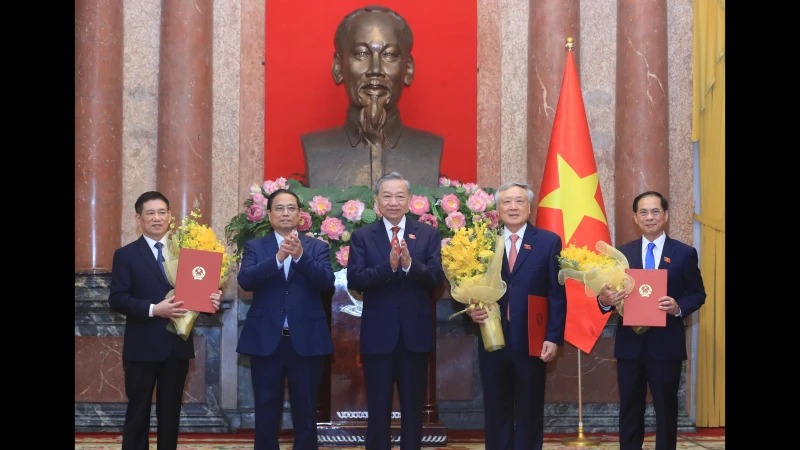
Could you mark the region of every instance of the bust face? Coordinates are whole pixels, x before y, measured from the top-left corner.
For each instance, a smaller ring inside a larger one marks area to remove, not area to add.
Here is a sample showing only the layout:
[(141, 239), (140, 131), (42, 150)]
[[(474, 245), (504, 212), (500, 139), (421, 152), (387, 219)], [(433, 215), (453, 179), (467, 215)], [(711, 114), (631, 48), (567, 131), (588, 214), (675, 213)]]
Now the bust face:
[(335, 58), (334, 63), (334, 77), (337, 82), (344, 81), (346, 89), (351, 105), (361, 107), (382, 107), (388, 110), (396, 107), (404, 84), (410, 85), (413, 75), (413, 60), (410, 55), (410, 44), (402, 33), (401, 24), (394, 16), (384, 12), (366, 12), (353, 18), (348, 31), (342, 42), (342, 48), (337, 50), (341, 79), (337, 79)]

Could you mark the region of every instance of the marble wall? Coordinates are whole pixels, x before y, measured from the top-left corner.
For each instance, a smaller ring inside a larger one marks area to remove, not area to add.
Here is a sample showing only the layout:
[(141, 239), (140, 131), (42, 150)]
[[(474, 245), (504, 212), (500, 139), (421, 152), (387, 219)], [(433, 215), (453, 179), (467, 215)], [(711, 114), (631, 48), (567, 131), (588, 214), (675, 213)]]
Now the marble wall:
[[(227, 220), (238, 213), (250, 183), (262, 180), (265, 164), (263, 156), (264, 128), (264, 2), (214, 0), (212, 194), (210, 224), (221, 237)], [(529, 0), (478, 0), (478, 184), (494, 187), (509, 180), (527, 180), (527, 94), (529, 86), (527, 62), (529, 29)], [(134, 240), (140, 232), (135, 227), (133, 202), (140, 193), (156, 187), (160, 0), (124, 1), (124, 62), (121, 225), (120, 245)], [(252, 398), (247, 363), (234, 351), (241, 321), (246, 311), (248, 295), (229, 282), (224, 294), (226, 311), (198, 324), (196, 346), (199, 350), (187, 384), (182, 429), (212, 432), (252, 427)], [(107, 274), (76, 274), (75, 329), (75, 431), (119, 430), (124, 412), (119, 353), (124, 318), (111, 313), (107, 305)], [(580, 5), (579, 69), (586, 110), (612, 236), (615, 231), (615, 210), (629, 206), (615, 203), (615, 119), (617, 20), (617, 0), (581, 0)], [(668, 10), (670, 235), (692, 244), (693, 201), (691, 123), (692, 89), (692, 0), (668, 0)], [(612, 319), (591, 354), (578, 356), (574, 347), (566, 344), (548, 369), (546, 430), (567, 433), (577, 429), (577, 389), (581, 388), (585, 431), (615, 431), (617, 410), (616, 375), (612, 352), (615, 323)], [(477, 363), (477, 327), (448, 317), (455, 307), (449, 299), (438, 301), (437, 389), (440, 419), (451, 429), (482, 429), (482, 401)], [(692, 405), (684, 400), (679, 425), (684, 430), (692, 428)], [(693, 354), (685, 367), (688, 375), (694, 368)], [(582, 385), (577, 385), (578, 361), (581, 365)], [(651, 410), (647, 418), (650, 428), (654, 423)], [(558, 98), (552, 98), (550, 106), (553, 112)], [(530, 180), (536, 191), (539, 180)], [(692, 390), (683, 382), (683, 393)]]

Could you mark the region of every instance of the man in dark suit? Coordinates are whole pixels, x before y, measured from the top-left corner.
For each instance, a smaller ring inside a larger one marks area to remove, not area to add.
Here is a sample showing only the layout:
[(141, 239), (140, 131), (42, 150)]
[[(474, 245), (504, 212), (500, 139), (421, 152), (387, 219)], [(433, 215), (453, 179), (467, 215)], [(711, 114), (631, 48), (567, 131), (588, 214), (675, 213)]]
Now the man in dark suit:
[(365, 446), (367, 450), (389, 450), (391, 446), (391, 412), (395, 382), (400, 397), (401, 423), (400, 448), (404, 450), (420, 449), (422, 440), (422, 412), (427, 381), (428, 355), (435, 350), (434, 313), (429, 292), (443, 284), (444, 276), (441, 264), (441, 237), (436, 228), (406, 217), (410, 198), (410, 182), (397, 172), (390, 172), (379, 179), (375, 186), (375, 202), (383, 218), (352, 233), (347, 271), (348, 288), (364, 293), (360, 335), (360, 350), (367, 396), (368, 419)]
[(356, 10), (344, 17), (337, 28), (334, 39), (335, 49), (332, 66), (332, 75), (336, 84), (343, 83), (350, 102), (344, 126), (308, 133), (301, 137), (306, 163), (306, 171), (309, 187), (333, 186), (343, 188), (353, 185), (373, 186), (380, 175), (390, 171), (396, 171), (407, 175), (411, 183), (432, 187), (437, 187), (443, 143), (443, 137), (429, 132), (409, 127), (402, 123), (397, 106), (403, 87), (411, 84), (415, 70), (412, 54), (413, 36), (406, 20), (394, 11), (382, 6), (367, 6)]
[[(170, 319), (176, 319), (186, 314), (182, 301), (174, 301), (174, 296), (164, 297), (172, 289), (159, 258), (168, 259), (166, 234), (169, 230), (170, 214), (169, 200), (159, 192), (151, 191), (142, 194), (135, 202), (136, 220), (143, 234), (136, 240), (116, 250), (113, 259), (109, 301), (111, 309), (126, 316), (122, 357), (125, 377), (125, 391), (128, 401), (122, 438), (122, 450), (149, 450), (149, 429), (151, 402), (155, 388), (156, 392), (157, 450), (175, 450), (177, 446), (182, 396), (190, 359), (194, 358), (193, 333), (185, 340), (166, 329)], [(212, 305), (219, 310), (221, 290), (210, 294)]]
[[(645, 432), (644, 417), (648, 385), (652, 396), (656, 419), (656, 450), (675, 450), (677, 441), (678, 397), (682, 365), (687, 356), (684, 320), (704, 304), (706, 295), (695, 248), (667, 236), (665, 230), (669, 215), (667, 199), (659, 192), (647, 191), (633, 199), (633, 218), (641, 231), (642, 237), (619, 247), (633, 269), (650, 268), (667, 270), (667, 295), (659, 299), (659, 309), (667, 312), (666, 327), (650, 327), (638, 334), (631, 326), (625, 326), (624, 315), (616, 329), (615, 352), (620, 400), (619, 432), (620, 436), (620, 450), (641, 450)], [(602, 311), (608, 312), (620, 305), (626, 292), (604, 287), (598, 297)], [(645, 267), (649, 243), (655, 244), (652, 248), (654, 267)]]
[[(558, 282), (558, 257), (562, 248), (561, 238), (553, 232), (536, 227), (528, 222), (534, 193), (527, 184), (511, 182), (500, 186), (495, 193), (496, 204), (504, 227), (503, 232), (506, 248), (501, 277), (507, 284), (507, 291), (498, 302), (506, 347), (489, 352), (479, 345), (479, 362), (484, 399), (486, 450), (505, 450), (542, 449), (544, 433), (544, 400), (547, 363), (556, 357), (558, 346), (563, 344), (566, 318), (566, 294), (564, 286)], [(547, 317), (540, 329), (529, 330), (529, 302), (544, 302), (548, 306), (534, 305), (539, 310), (547, 309)], [(467, 311), (474, 322), (482, 323), (489, 317), (485, 308)], [(535, 334), (542, 343), (540, 348), (529, 348), (529, 334)]]
[(243, 290), (253, 291), (253, 298), (238, 341), (237, 352), (250, 357), (255, 413), (255, 450), (278, 450), (280, 425), (285, 385), (287, 380), (294, 436), (293, 450), (317, 450), (316, 408), (326, 355), (333, 353), (333, 344), (322, 297), (334, 288), (334, 277), (330, 260), (329, 246), (321, 240), (298, 234), (296, 228), (300, 221), (300, 200), (295, 193), (285, 189), (278, 189), (269, 195), (267, 206), (270, 222), (274, 230), (265, 236), (246, 242), (238, 275), (238, 283)]

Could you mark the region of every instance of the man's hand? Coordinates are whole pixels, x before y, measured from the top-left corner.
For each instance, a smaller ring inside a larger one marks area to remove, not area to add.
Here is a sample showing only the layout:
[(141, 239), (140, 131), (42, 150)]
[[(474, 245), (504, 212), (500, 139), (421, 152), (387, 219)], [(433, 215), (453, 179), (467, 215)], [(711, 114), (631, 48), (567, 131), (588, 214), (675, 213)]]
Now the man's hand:
[(466, 312), (470, 317), (474, 323), (479, 323), (477, 324), (485, 323), (488, 318), (488, 311), (484, 308), (470, 308)]
[(399, 244), (400, 252), (400, 263), (404, 270), (408, 270), (410, 266), (411, 262), (411, 258), (409, 252), (406, 241), (402, 239)]
[(154, 305), (153, 310), (153, 315), (169, 319), (175, 319), (184, 316), (189, 310), (182, 308), (184, 301), (175, 301), (175, 297), (173, 295)]
[(621, 302), (627, 295), (624, 290), (618, 290), (614, 288), (610, 285), (605, 285), (602, 289), (599, 296), (599, 300), (602, 305), (606, 307), (617, 307)]
[(554, 343), (549, 341), (544, 341), (543, 344), (540, 359), (545, 362), (551, 361), (556, 357), (557, 353), (558, 346)]
[(400, 262), (401, 256), (400, 257), (401, 249), (400, 242), (392, 243), (389, 255), (389, 260), (390, 266), (393, 272), (396, 272), (400, 265), (401, 261)]
[(213, 308), (214, 307), (215, 311), (219, 311), (221, 302), (220, 301), (222, 293), (222, 290), (218, 290), (217, 292), (211, 294), (210, 297)]

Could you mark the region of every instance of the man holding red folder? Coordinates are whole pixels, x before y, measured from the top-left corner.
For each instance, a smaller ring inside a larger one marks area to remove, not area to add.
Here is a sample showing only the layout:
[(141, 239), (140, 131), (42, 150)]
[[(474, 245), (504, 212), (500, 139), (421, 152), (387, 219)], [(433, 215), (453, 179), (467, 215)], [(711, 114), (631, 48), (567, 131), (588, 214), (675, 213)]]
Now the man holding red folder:
[[(507, 284), (506, 294), (498, 301), (506, 347), (489, 352), (479, 344), (479, 364), (484, 398), (485, 418), (485, 444), (487, 450), (503, 450), (542, 449), (544, 432), (544, 399), (546, 375), (546, 363), (554, 359), (559, 345), (563, 345), (566, 316), (566, 288), (558, 282), (558, 256), (562, 249), (561, 238), (553, 232), (536, 227), (528, 222), (534, 193), (527, 184), (511, 182), (503, 185), (495, 192), (495, 201), (504, 227), (503, 232), (506, 248), (501, 277)], [(485, 308), (467, 311), (474, 322), (481, 323), (488, 318)]]
[[(633, 269), (667, 269), (667, 295), (660, 298), (658, 308), (667, 313), (666, 327), (649, 327), (644, 333), (637, 333), (632, 326), (626, 326), (624, 314), (616, 330), (615, 352), (620, 398), (619, 432), (620, 436), (620, 450), (641, 450), (645, 431), (644, 412), (648, 385), (652, 396), (656, 419), (655, 450), (675, 450), (677, 441), (678, 395), (683, 361), (687, 359), (684, 319), (688, 317), (703, 305), (706, 297), (696, 249), (679, 241), (668, 237), (664, 231), (669, 217), (667, 199), (659, 192), (649, 191), (637, 196), (633, 202), (633, 219), (640, 229), (643, 237), (619, 247)], [(624, 292), (605, 287), (598, 297), (602, 311), (608, 312), (617, 307), (625, 296)]]

